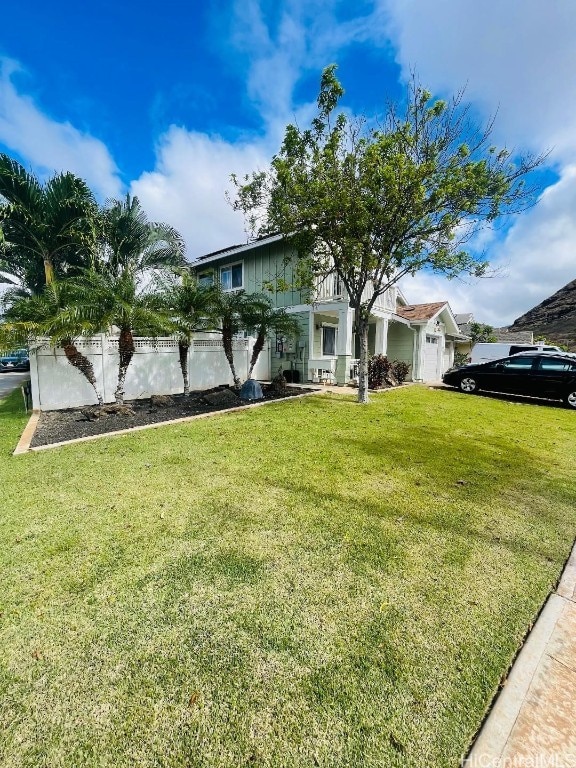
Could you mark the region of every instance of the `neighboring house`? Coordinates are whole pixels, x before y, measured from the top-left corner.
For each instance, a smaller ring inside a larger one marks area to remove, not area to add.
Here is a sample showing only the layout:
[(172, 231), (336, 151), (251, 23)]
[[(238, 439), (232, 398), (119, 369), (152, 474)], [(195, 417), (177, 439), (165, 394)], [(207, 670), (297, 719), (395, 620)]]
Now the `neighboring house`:
[[(279, 370), (297, 371), (299, 381), (325, 380), (342, 385), (347, 384), (357, 376), (359, 345), (354, 329), (354, 312), (350, 307), (346, 292), (337, 275), (333, 274), (318, 283), (312, 296), (309, 290), (296, 288), (293, 270), (295, 260), (293, 253), (280, 234), (242, 245), (237, 245), (204, 256), (193, 263), (200, 284), (212, 283), (217, 278), (225, 290), (244, 290), (248, 293), (267, 293), (277, 307), (281, 307), (298, 318), (301, 328), (300, 337), (295, 340), (273, 339), (271, 346), (271, 370), (274, 376)], [(405, 361), (411, 366), (409, 377), (415, 381), (436, 381), (453, 363), (455, 341), (463, 339), (454, 316), (447, 302), (431, 304), (408, 305), (399, 287), (395, 286), (377, 299), (372, 311), (368, 336), (369, 355), (385, 354), (391, 359)]]
[(496, 342), (515, 344), (534, 344), (533, 331), (523, 331), (511, 330), (506, 327), (501, 328), (494, 328), (493, 334), (496, 338)]
[[(492, 334), (495, 338), (495, 342), (501, 343), (520, 344), (533, 344), (533, 333), (530, 331), (514, 331), (504, 327), (502, 328), (493, 328)], [(470, 355), (473, 344), (470, 338), (470, 327), (474, 320), (474, 316), (470, 313), (465, 314), (456, 314), (455, 317), (460, 331), (467, 339), (456, 344), (456, 351), (463, 354)]]

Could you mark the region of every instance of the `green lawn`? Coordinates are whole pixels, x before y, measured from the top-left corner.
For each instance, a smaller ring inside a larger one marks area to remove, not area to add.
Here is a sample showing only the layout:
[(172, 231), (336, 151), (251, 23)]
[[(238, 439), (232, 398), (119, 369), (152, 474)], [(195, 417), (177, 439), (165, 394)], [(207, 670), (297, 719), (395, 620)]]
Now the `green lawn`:
[(419, 768), (456, 767), (524, 633), (555, 582), (571, 547), (576, 525), (576, 415), (565, 410), (411, 387), (375, 396), (368, 407), (357, 406), (349, 396), (317, 396), (195, 422), (13, 458), (10, 454), (25, 423), (19, 392), (0, 405), (0, 766), (48, 768), (183, 766), (189, 767), (412, 766)]

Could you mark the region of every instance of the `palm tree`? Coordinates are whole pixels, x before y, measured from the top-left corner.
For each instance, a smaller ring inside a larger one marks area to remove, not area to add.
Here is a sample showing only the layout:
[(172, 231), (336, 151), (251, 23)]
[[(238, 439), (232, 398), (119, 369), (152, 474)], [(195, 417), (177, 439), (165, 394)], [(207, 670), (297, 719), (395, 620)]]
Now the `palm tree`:
[(183, 238), (176, 230), (167, 224), (148, 221), (147, 217), (137, 197), (126, 196), (124, 200), (110, 200), (101, 213), (101, 241), (94, 267), (97, 272), (105, 271), (116, 276), (128, 270), (134, 275), (141, 276), (152, 270), (170, 270), (184, 267), (187, 263), (184, 256), (185, 246)]
[(215, 289), (211, 286), (200, 286), (195, 277), (187, 270), (182, 270), (180, 274), (180, 281), (162, 285), (160, 294), (158, 298), (159, 304), (164, 310), (168, 318), (167, 330), (177, 336), (179, 351), (179, 359), (184, 385), (184, 395), (189, 395), (188, 355), (194, 333), (203, 330), (209, 330), (211, 323), (210, 318), (213, 311)]
[(150, 291), (141, 288), (135, 275), (126, 269), (117, 276), (107, 271), (99, 272), (91, 270), (74, 280), (76, 292), (75, 299), (77, 311), (85, 326), (93, 332), (108, 332), (115, 327), (119, 330), (119, 364), (117, 386), (115, 392), (115, 399), (118, 404), (124, 404), (124, 387), (127, 372), (135, 352), (134, 334), (156, 337), (165, 331), (168, 321), (166, 316), (159, 307), (156, 296)]
[(62, 348), (69, 363), (84, 376), (94, 391), (99, 405), (103, 405), (103, 399), (97, 387), (96, 378), (92, 364), (88, 358), (79, 351), (74, 341), (76, 337), (93, 331), (91, 325), (82, 320), (79, 310), (79, 293), (70, 281), (54, 282), (45, 285), (42, 294), (31, 296), (20, 296), (12, 294), (5, 298), (6, 311), (4, 317), (4, 321), (0, 326), (0, 346), (15, 347), (28, 344), (32, 337), (49, 337), (52, 344)]
[(244, 290), (232, 291), (224, 291), (220, 285), (215, 285), (212, 297), (212, 316), (216, 324), (216, 329), (222, 336), (224, 352), (231, 370), (235, 387), (240, 387), (241, 382), (236, 371), (233, 356), (233, 339), (246, 327), (244, 319), (250, 298), (246, 294)]
[(91, 270), (85, 270), (76, 282), (79, 315), (95, 331), (109, 332), (112, 328), (119, 328), (119, 363), (117, 387), (115, 391), (116, 402), (120, 404), (124, 402), (124, 387), (127, 372), (135, 351), (134, 334), (156, 336), (165, 331), (168, 320), (152, 289), (143, 287), (153, 271), (181, 267), (185, 264), (183, 237), (167, 224), (149, 222), (137, 198), (127, 195), (123, 201), (111, 200), (101, 213), (101, 230), (99, 247)]
[(272, 332), (280, 336), (294, 337), (300, 334), (300, 326), (296, 318), (288, 313), (283, 309), (275, 309), (268, 297), (264, 295), (252, 295), (242, 308), (242, 318), (244, 327), (256, 333), (256, 339), (252, 353), (248, 374), (248, 378), (251, 378), (253, 370), (266, 341), (267, 336)]
[(6, 154), (0, 154), (0, 273), (0, 282), (20, 286), (24, 293), (40, 294), (46, 284), (74, 273), (78, 270), (89, 266), (97, 232), (97, 207), (93, 194), (84, 181), (71, 173), (60, 173), (53, 176), (44, 184)]

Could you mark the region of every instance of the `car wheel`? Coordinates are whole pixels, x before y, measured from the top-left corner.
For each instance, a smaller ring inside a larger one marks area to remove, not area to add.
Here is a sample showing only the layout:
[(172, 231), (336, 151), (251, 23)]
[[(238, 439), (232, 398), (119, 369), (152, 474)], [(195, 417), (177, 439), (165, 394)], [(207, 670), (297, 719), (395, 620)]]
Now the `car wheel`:
[(576, 410), (576, 390), (573, 389), (567, 392), (564, 397), (564, 402), (567, 407)]
[(471, 394), (477, 392), (479, 388), (476, 379), (469, 376), (462, 378), (459, 382), (459, 387), (460, 391), (467, 394)]

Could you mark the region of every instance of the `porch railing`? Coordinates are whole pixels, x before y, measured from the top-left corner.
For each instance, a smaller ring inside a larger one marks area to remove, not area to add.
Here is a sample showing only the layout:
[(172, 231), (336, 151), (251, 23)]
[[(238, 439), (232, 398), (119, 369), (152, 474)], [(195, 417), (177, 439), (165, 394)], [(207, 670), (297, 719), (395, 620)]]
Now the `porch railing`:
[[(314, 302), (339, 301), (348, 301), (348, 294), (344, 286), (342, 281), (337, 274), (331, 274), (326, 277), (318, 279), (316, 285), (314, 293)], [(387, 310), (393, 312), (396, 307), (396, 289), (393, 288), (378, 297), (374, 305), (375, 308)], [(369, 301), (373, 293), (373, 288), (370, 282), (365, 288), (362, 295), (362, 302)]]

